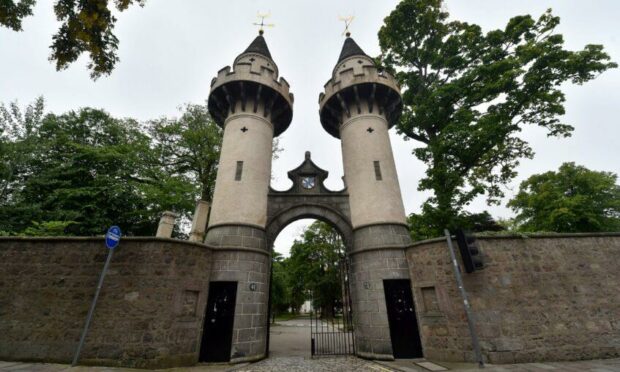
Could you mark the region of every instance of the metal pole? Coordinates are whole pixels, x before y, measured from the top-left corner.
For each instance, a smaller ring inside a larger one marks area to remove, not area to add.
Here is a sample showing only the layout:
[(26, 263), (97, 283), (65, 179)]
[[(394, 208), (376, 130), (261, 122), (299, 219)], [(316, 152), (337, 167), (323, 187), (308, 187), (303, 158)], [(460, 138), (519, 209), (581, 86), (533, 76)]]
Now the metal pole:
[(466, 291), (464, 287), (459, 266), (456, 259), (456, 255), (452, 244), (451, 235), (448, 229), (443, 229), (447, 240), (456, 279), (462, 298), (470, 333), (475, 354), (478, 361), (479, 368), (484, 368), (484, 364), (478, 338), (476, 332), (470, 304), (468, 300)]
[(87, 316), (86, 323), (83, 330), (80, 341), (72, 362), (72, 366), (76, 366), (85, 340), (94, 311), (105, 276), (112, 258), (113, 253), (114, 249), (109, 249), (107, 258), (100, 276), (99, 282), (96, 291), (94, 298)]

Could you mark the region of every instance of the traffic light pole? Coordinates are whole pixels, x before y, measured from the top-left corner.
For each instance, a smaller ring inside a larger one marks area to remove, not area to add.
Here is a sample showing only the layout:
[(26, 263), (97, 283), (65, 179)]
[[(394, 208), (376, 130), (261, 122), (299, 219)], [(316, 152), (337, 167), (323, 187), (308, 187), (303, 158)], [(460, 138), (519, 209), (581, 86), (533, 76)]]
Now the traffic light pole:
[(470, 304), (467, 297), (467, 294), (464, 287), (459, 266), (457, 261), (455, 252), (452, 244), (451, 235), (448, 229), (444, 230), (450, 253), (455, 276), (462, 297), (470, 334), (476, 358), (478, 362), (479, 368), (484, 368), (484, 362), (482, 356), (478, 338), (476, 332)]

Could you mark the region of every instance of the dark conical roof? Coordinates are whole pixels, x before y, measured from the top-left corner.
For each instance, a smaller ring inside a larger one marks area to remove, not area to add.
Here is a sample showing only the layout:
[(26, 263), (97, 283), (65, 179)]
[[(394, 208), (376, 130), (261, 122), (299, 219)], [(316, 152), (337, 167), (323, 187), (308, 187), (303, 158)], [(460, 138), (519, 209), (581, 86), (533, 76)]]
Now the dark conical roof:
[(243, 53), (255, 53), (263, 55), (271, 59), (272, 58), (264, 37), (260, 33), (252, 42), (248, 47)]
[(357, 55), (368, 56), (364, 52), (358, 45), (351, 37), (347, 37), (344, 43), (337, 63), (339, 63), (343, 60), (349, 57)]

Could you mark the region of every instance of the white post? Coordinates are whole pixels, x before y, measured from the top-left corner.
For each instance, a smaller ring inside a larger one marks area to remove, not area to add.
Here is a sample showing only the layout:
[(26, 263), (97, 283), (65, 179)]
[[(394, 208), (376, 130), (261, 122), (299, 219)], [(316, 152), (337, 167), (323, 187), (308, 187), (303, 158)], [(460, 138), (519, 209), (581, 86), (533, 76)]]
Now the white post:
[(175, 223), (175, 221), (178, 216), (176, 213), (170, 211), (166, 211), (162, 213), (162, 214), (157, 231), (156, 237), (165, 238), (171, 238), (172, 234)]
[(206, 228), (210, 205), (209, 202), (200, 199), (197, 203), (195, 211), (193, 218), (190, 232), (189, 241), (196, 242), (203, 242), (205, 237)]

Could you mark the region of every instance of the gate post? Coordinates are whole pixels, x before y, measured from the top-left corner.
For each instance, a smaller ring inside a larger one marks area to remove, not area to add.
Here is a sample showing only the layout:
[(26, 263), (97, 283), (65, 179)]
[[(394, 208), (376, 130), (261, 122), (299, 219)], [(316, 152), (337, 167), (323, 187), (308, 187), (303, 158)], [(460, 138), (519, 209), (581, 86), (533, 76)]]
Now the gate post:
[(383, 284), (383, 279), (410, 279), (404, 249), (411, 244), (388, 131), (398, 120), (403, 105), (397, 81), (389, 74), (378, 69), (371, 58), (365, 54), (352, 38), (347, 37), (331, 78), (325, 85), (325, 91), (319, 98), (321, 123), (326, 131), (342, 141), (342, 152), (346, 185), (349, 196), (353, 236), (353, 248), (349, 253), (351, 261), (351, 296), (353, 309), (357, 355), (374, 359), (394, 359)]
[(289, 84), (282, 78), (278, 78), (278, 68), (273, 60), (261, 31), (247, 49), (235, 59), (232, 70), (228, 67), (223, 68), (212, 81), (208, 104), (209, 112), (218, 125), (225, 129), (205, 244), (214, 247), (211, 281), (238, 281), (230, 361), (235, 362), (250, 361), (264, 358), (266, 350), (270, 261), (270, 248), (266, 241), (265, 231), (268, 195), (271, 173), (272, 147), (273, 138), (286, 130), (291, 122), (293, 97), (289, 92)]

